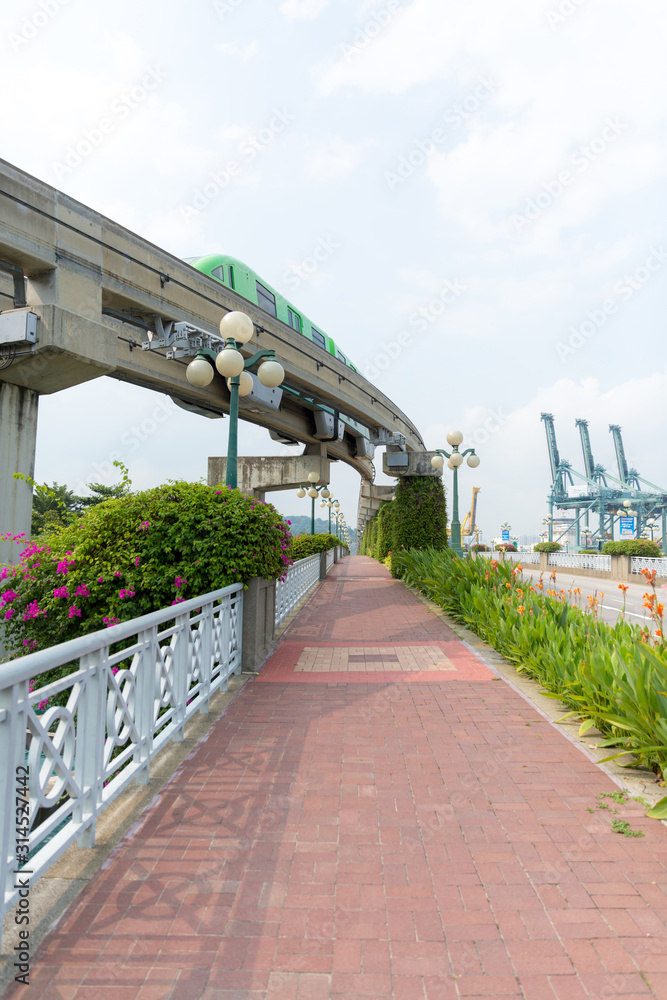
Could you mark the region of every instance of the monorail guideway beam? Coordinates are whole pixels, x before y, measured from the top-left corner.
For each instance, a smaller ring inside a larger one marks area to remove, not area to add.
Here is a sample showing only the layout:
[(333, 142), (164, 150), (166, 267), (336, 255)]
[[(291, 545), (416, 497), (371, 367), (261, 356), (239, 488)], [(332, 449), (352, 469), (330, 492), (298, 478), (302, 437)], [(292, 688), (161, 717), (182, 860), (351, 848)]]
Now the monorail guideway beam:
[[(44, 183), (0, 159), (0, 302), (36, 316), (36, 340), (0, 347), (0, 376), (4, 408), (2, 454), (9, 461), (0, 468), (3, 530), (29, 531), (31, 494), (25, 483), (9, 482), (13, 472), (32, 468), (38, 393), (52, 393), (104, 375), (167, 394), (197, 412), (221, 415), (229, 411), (229, 395), (221, 378), (205, 388), (192, 387), (185, 377), (186, 361), (170, 359), (160, 352), (140, 350), (144, 331), (171, 323), (186, 323), (216, 337), (221, 313), (238, 308), (250, 314), (256, 333), (242, 353), (273, 349), (286, 370), (286, 389), (280, 406), (274, 410), (254, 399), (242, 405), (240, 415), (284, 438), (317, 447), (321, 440), (312, 415), (319, 408), (328, 407), (369, 430), (371, 443), (393, 440), (409, 452), (425, 448), (419, 431), (391, 400), (353, 369), (327, 354), (300, 334), (211, 278)], [(370, 481), (373, 477), (372, 461), (352, 432), (326, 442), (330, 459), (344, 461)], [(25, 460), (17, 465), (13, 457), (20, 446)], [(27, 507), (16, 500), (23, 490), (30, 502)]]

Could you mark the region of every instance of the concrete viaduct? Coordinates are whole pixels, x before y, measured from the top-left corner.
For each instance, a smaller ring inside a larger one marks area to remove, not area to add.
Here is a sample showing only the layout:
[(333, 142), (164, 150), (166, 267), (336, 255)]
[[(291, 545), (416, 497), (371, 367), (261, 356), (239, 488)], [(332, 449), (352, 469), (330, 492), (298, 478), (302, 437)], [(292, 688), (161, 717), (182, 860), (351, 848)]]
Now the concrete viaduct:
[[(30, 532), (32, 490), (12, 474), (33, 475), (39, 394), (57, 392), (105, 374), (167, 395), (211, 417), (229, 412), (229, 396), (224, 380), (218, 377), (206, 388), (193, 387), (184, 376), (188, 360), (167, 358), (167, 352), (142, 349), (142, 341), (158, 334), (168, 323), (185, 323), (216, 336), (223, 312), (239, 308), (252, 316), (256, 336), (242, 351), (248, 356), (260, 349), (273, 348), (286, 371), (285, 385), (293, 392), (284, 392), (279, 409), (271, 410), (247, 397), (240, 400), (240, 418), (264, 426), (277, 438), (305, 444), (302, 458), (267, 459), (263, 470), (250, 463), (245, 474), (247, 487), (259, 492), (297, 487), (313, 468), (320, 473), (320, 482), (329, 482), (329, 460), (345, 461), (362, 476), (358, 525), (359, 531), (391, 491), (373, 486), (374, 468), (371, 458), (359, 454), (355, 438), (346, 432), (342, 440), (320, 440), (312, 414), (318, 404), (328, 406), (370, 429), (371, 445), (386, 445), (385, 468), (391, 476), (413, 472), (414, 461), (430, 475), (421, 434), (405, 414), (375, 386), (286, 325), (182, 261), (43, 182), (0, 159), (0, 308), (4, 320), (8, 312), (28, 312), (37, 316), (33, 340), (0, 347), (0, 531)], [(0, 563), (14, 559), (17, 546), (0, 542)], [(393, 453), (399, 465), (390, 466)]]

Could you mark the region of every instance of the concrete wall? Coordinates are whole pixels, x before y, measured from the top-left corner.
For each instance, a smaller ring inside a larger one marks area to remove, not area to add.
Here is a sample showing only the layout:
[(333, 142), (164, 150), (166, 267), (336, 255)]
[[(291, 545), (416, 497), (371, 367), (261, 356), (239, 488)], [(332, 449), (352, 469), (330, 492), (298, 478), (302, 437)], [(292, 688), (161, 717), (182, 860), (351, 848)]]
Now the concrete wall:
[[(39, 396), (36, 391), (0, 381), (0, 534), (8, 533), (19, 534), (25, 532), (29, 537), (32, 511), (32, 488), (25, 481), (13, 479), (13, 474), (17, 472), (31, 478), (34, 474), (35, 450)], [(0, 542), (0, 564), (16, 563), (21, 550), (18, 544), (10, 542)]]

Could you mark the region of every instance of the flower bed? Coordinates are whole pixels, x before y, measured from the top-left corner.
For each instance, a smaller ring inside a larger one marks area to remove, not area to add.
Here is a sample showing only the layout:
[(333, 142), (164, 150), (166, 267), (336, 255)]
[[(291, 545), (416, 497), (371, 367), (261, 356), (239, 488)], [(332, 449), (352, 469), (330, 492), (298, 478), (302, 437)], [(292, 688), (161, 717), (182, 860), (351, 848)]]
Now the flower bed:
[(556, 588), (556, 572), (552, 573), (546, 593), (541, 578), (535, 586), (521, 579), (521, 565), (502, 564), (485, 559), (461, 560), (446, 551), (414, 551), (394, 553), (394, 566), (407, 584), (419, 588), (456, 620), (466, 625), (516, 665), (518, 670), (539, 681), (553, 697), (563, 701), (581, 720), (580, 734), (595, 726), (607, 737), (599, 745), (620, 748), (606, 760), (632, 753), (635, 761), (659, 773), (667, 771), (667, 653), (662, 628), (663, 606), (658, 602), (653, 584), (655, 575), (646, 570), (648, 589), (644, 600), (654, 622), (651, 633), (627, 622), (623, 617), (613, 626), (598, 620), (599, 597), (591, 597), (585, 610), (575, 605), (581, 600), (576, 588), (570, 593)]

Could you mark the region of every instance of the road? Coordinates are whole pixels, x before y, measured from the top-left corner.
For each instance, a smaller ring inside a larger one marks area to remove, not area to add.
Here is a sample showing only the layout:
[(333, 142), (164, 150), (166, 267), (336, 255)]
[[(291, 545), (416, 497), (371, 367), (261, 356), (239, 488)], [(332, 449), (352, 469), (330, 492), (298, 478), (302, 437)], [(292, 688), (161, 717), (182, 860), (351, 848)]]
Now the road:
[[(606, 578), (578, 575), (569, 570), (556, 567), (556, 580), (555, 589), (568, 591), (581, 588), (580, 607), (585, 608), (589, 605), (586, 599), (588, 595), (601, 597), (600, 618), (611, 624), (615, 623), (623, 610), (623, 592), (619, 587), (619, 581)], [(625, 605), (625, 614), (628, 621), (647, 628), (650, 624), (647, 610), (643, 608), (643, 595), (651, 590), (647, 582), (628, 584)], [(540, 577), (540, 571), (535, 568), (525, 568), (522, 572), (524, 579), (532, 578), (536, 582)], [(657, 585), (658, 601), (667, 604), (667, 585)], [(549, 576), (546, 572), (543, 577), (546, 589), (554, 589), (554, 584), (549, 582)]]

